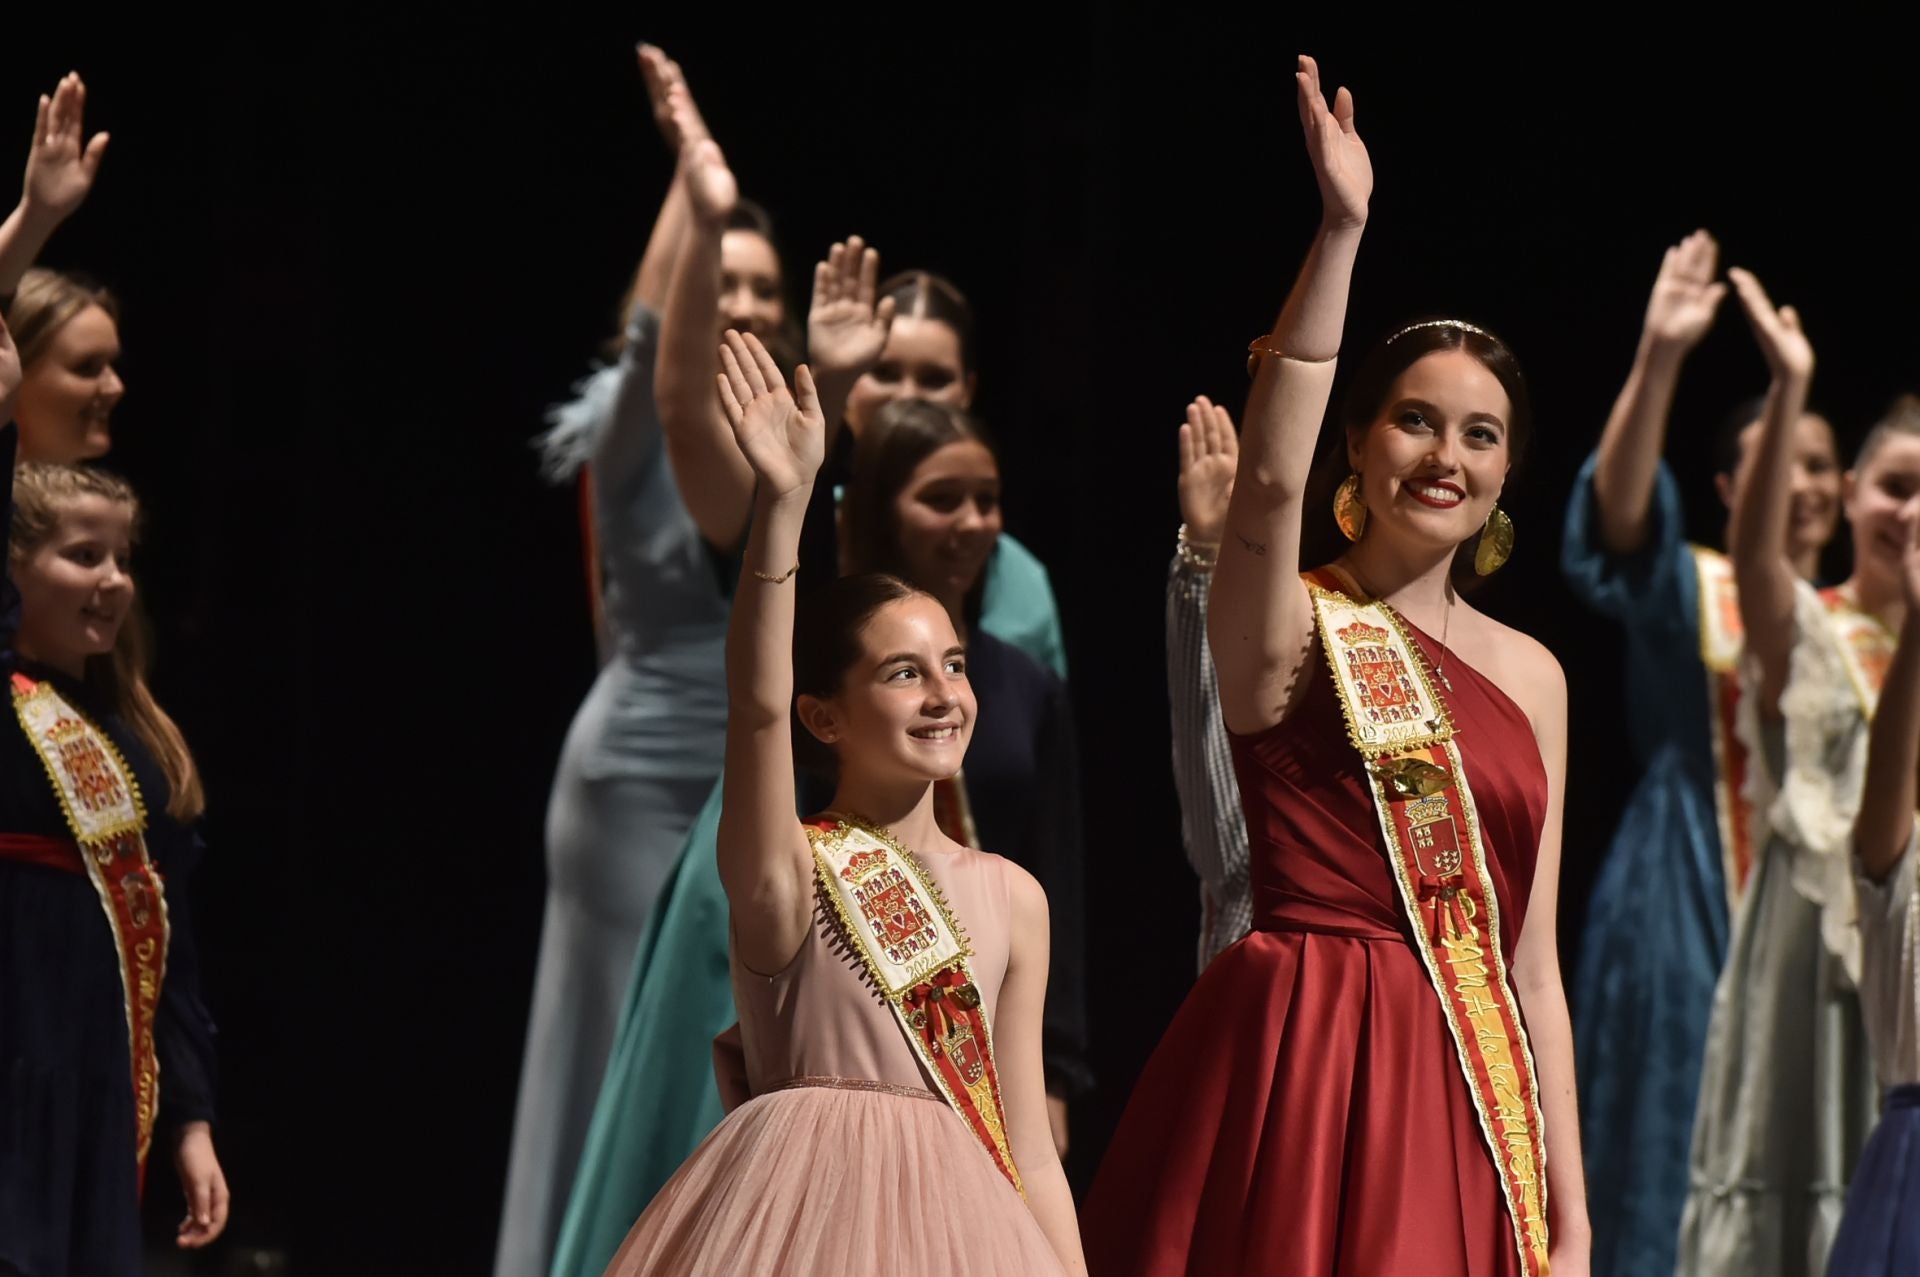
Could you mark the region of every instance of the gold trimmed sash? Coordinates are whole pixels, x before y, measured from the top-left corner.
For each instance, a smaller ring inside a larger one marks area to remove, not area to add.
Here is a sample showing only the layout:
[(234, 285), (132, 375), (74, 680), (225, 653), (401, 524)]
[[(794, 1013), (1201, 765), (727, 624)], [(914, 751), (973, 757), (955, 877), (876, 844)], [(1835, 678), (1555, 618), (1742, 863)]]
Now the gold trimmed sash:
[(1397, 613), (1377, 602), (1362, 603), (1308, 579), (1318, 631), (1353, 743), (1366, 762), (1377, 814), (1413, 938), (1440, 999), (1509, 1209), (1522, 1271), (1532, 1277), (1544, 1277), (1548, 1269), (1544, 1132), (1531, 1053), (1502, 954), (1498, 896), (1489, 875), (1478, 816), (1449, 714)]
[(1024, 1198), (1024, 1189), (1009, 1146), (987, 1014), (966, 962), (972, 951), (944, 896), (914, 855), (882, 829), (850, 816), (836, 816), (832, 827), (807, 826), (816, 866), (817, 886), (848, 945), (895, 1016), (912, 1050), (948, 1105), (968, 1126), (998, 1167)]
[(1819, 597), (1826, 608), (1843, 664), (1866, 718), (1871, 720), (1877, 708), (1877, 701), (1892, 659), (1896, 638), (1879, 619), (1861, 609), (1849, 588), (1843, 585), (1819, 591)]
[(1751, 870), (1754, 857), (1750, 812), (1744, 797), (1749, 754), (1736, 729), (1741, 694), (1739, 664), (1744, 642), (1744, 625), (1739, 611), (1737, 587), (1730, 559), (1716, 551), (1695, 545), (1689, 546), (1696, 573), (1700, 657), (1706, 673), (1710, 731), (1715, 767), (1714, 793), (1725, 889), (1730, 907), (1736, 905)]
[(142, 1183), (158, 1108), (159, 1073), (154, 1030), (169, 941), (168, 918), (162, 884), (149, 859), (144, 838), (146, 813), (136, 778), (107, 734), (64, 699), (53, 686), (15, 673), (12, 678), (13, 703), (21, 727), (43, 763), (108, 920), (118, 953), (128, 1031), (136, 1125), (136, 1160)]

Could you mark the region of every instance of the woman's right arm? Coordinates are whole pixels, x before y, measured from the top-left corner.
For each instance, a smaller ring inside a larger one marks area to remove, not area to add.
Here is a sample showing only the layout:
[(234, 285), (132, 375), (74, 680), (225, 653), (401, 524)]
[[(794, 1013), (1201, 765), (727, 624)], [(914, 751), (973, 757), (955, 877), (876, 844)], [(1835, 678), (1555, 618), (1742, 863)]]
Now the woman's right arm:
[(681, 132), (689, 139), (682, 150), (677, 182), (685, 191), (692, 216), (668, 285), (655, 372), (655, 392), (669, 457), (682, 500), (705, 540), (724, 552), (737, 546), (754, 508), (754, 472), (741, 455), (714, 394), (714, 334), (720, 326), (720, 256), (724, 225), (738, 198), (737, 185), (716, 142), (698, 134), (691, 97), (682, 84), (669, 89), (673, 113), (682, 120)]
[(1920, 496), (1909, 501), (1909, 537), (1903, 575), (1908, 610), (1870, 727), (1867, 763), (1860, 807), (1854, 824), (1853, 841), (1862, 874), (1873, 882), (1883, 881), (1896, 866), (1911, 837), (1916, 805), (1917, 771), (1920, 767)]
[(1758, 707), (1763, 716), (1777, 717), (1779, 698), (1786, 684), (1795, 636), (1794, 616), (1797, 573), (1786, 549), (1790, 515), (1794, 430), (1804, 412), (1814, 364), (1814, 354), (1792, 306), (1775, 308), (1753, 274), (1737, 268), (1728, 272), (1772, 374), (1758, 438), (1738, 479), (1730, 530), (1730, 545), (1748, 656), (1759, 668)]
[(1702, 229), (1667, 250), (1650, 296), (1642, 332), (1632, 367), (1607, 421), (1598, 447), (1593, 482), (1601, 542), (1613, 556), (1629, 557), (1643, 548), (1649, 535), (1654, 490), (1680, 369), (1685, 359), (1710, 328), (1727, 286), (1716, 281), (1717, 243)]
[(10, 297), (57, 227), (86, 200), (108, 143), (108, 134), (100, 133), (84, 143), (85, 86), (76, 72), (64, 76), (51, 98), (40, 97), (19, 205), (0, 227), (0, 298)]
[(1229, 730), (1247, 734), (1272, 726), (1285, 716), (1311, 642), (1311, 602), (1299, 577), (1302, 499), (1341, 341), (1352, 269), (1366, 219), (1373, 178), (1368, 154), (1355, 129), (1351, 94), (1341, 87), (1329, 110), (1313, 58), (1301, 57), (1296, 77), (1299, 111), (1323, 200), (1323, 222), (1272, 332), (1265, 338), (1247, 407), (1235, 483), (1209, 607), (1208, 631), (1220, 686), (1223, 716)]
[(824, 454), (824, 426), (812, 377), (804, 364), (795, 370), (795, 392), (790, 395), (775, 362), (756, 338), (728, 331), (721, 356), (720, 399), (740, 451), (758, 479), (739, 586), (734, 599), (727, 638), (726, 669), (729, 702), (725, 754), (726, 781), (717, 836), (718, 870), (731, 907), (735, 952), (748, 969), (769, 974), (784, 969), (805, 939), (813, 903), (813, 858), (797, 816), (791, 732), (796, 581), (791, 570), (798, 561), (801, 525)]

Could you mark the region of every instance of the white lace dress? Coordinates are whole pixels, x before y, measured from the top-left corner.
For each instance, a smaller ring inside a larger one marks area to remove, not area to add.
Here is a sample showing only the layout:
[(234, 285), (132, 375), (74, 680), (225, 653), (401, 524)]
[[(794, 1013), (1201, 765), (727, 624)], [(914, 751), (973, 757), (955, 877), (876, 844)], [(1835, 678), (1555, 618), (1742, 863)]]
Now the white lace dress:
[(1694, 1277), (1823, 1274), (1844, 1202), (1846, 1184), (1879, 1109), (1858, 997), (1861, 955), (1849, 843), (1864, 776), (1868, 715), (1878, 689), (1862, 679), (1829, 604), (1803, 583), (1796, 597), (1794, 649), (1779, 722), (1759, 723), (1751, 674), (1744, 680), (1741, 731), (1750, 751), (1749, 791), (1758, 855), (1735, 920), (1728, 960), (1716, 987), (1692, 1142), (1689, 1192), (1682, 1223), (1676, 1272)]

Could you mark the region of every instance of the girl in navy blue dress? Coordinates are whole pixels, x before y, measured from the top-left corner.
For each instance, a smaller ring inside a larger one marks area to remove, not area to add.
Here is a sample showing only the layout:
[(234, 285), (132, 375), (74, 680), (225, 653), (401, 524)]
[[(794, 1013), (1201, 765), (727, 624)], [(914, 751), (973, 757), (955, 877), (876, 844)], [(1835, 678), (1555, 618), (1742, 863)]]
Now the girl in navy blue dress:
[[(221, 1234), (228, 1216), (228, 1190), (212, 1141), (214, 1029), (200, 995), (188, 883), (202, 848), (195, 828), (205, 802), (194, 763), (176, 726), (147, 692), (139, 633), (127, 620), (135, 591), (127, 566), (137, 508), (131, 489), (115, 477), (80, 467), (29, 463), (14, 475), (8, 569), (18, 600), (7, 607), (4, 661), (16, 723), (0, 733), (0, 1273), (29, 1277), (140, 1273), (140, 1198), (153, 1160), (174, 1163), (189, 1209), (176, 1238), (182, 1248), (202, 1248)], [(0, 437), (0, 456), (12, 461), (14, 429)], [(0, 393), (6, 386), (6, 348), (0, 350)]]

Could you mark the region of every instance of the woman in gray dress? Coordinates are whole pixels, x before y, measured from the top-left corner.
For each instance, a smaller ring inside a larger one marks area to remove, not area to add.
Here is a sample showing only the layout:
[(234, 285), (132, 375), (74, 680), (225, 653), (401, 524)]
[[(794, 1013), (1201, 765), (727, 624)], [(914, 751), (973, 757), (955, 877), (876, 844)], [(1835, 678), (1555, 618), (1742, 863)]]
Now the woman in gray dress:
[(754, 332), (774, 346), (786, 322), (779, 261), (763, 222), (745, 214), (731, 174), (694, 106), (677, 67), (655, 48), (641, 46), (640, 61), (663, 133), (681, 158), (629, 296), (624, 338), (616, 360), (585, 379), (541, 441), (546, 473), (559, 482), (582, 474), (595, 548), (589, 565), (600, 591), (602, 670), (568, 730), (551, 792), (546, 831), (548, 889), (495, 1268), (500, 1277), (544, 1277), (616, 1029), (639, 937), (689, 826), (720, 770), (725, 714), (723, 655), (731, 556), (744, 533), (752, 482), (713, 394), (716, 334), (726, 326)]

